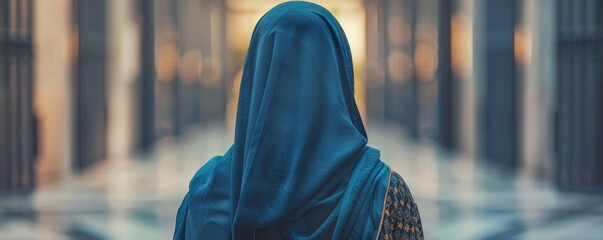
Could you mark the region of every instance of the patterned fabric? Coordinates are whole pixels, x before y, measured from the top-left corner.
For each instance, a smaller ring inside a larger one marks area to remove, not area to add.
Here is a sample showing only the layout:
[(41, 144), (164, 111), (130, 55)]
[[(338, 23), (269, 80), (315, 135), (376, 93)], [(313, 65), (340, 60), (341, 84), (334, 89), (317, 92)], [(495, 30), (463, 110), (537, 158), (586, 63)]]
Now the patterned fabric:
[(406, 239), (413, 240), (424, 239), (422, 224), (417, 206), (408, 187), (400, 175), (392, 171), (387, 192), (385, 199), (385, 203), (380, 231), (377, 239), (391, 240), (398, 239)]

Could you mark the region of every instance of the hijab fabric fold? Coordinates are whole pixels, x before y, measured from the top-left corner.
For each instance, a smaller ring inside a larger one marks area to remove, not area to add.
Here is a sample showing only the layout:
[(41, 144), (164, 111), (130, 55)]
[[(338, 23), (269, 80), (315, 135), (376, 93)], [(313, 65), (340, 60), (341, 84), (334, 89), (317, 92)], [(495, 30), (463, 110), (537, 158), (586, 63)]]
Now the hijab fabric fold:
[(255, 27), (246, 58), (241, 83), (236, 120), (234, 145), (222, 156), (214, 157), (198, 171), (190, 182), (189, 190), (178, 211), (174, 239), (365, 239), (374, 238), (378, 228), (390, 169), (379, 160), (379, 151), (367, 146), (367, 136), (354, 99), (353, 69), (350, 49), (343, 30), (329, 11), (315, 4), (304, 2), (287, 2), (277, 6), (264, 15)]

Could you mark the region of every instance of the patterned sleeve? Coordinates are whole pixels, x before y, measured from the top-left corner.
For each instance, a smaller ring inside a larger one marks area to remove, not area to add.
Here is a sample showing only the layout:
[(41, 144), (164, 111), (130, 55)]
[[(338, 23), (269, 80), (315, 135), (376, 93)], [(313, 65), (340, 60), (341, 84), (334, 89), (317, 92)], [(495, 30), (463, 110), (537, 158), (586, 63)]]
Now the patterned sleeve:
[(408, 187), (400, 175), (393, 171), (390, 172), (390, 178), (385, 198), (381, 224), (377, 237), (377, 239), (391, 240), (404, 239), (416, 240), (424, 238), (423, 230), (418, 208), (414, 200)]

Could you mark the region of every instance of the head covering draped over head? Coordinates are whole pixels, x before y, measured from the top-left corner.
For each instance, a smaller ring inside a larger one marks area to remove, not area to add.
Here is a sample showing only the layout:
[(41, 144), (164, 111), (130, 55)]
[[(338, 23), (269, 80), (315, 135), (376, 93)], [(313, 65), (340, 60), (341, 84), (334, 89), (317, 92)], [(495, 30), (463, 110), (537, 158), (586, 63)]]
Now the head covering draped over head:
[(342, 29), (330, 12), (315, 4), (303, 2), (287, 2), (277, 6), (264, 15), (256, 26), (252, 36), (243, 71), (237, 112), (234, 145), (222, 156), (214, 157), (197, 172), (190, 183), (189, 191), (178, 212), (174, 239), (253, 239), (326, 239), (373, 238), (378, 228), (389, 171), (388, 167), (379, 160), (379, 151), (367, 146), (367, 137), (353, 96), (354, 88), (352, 61), (349, 45)]

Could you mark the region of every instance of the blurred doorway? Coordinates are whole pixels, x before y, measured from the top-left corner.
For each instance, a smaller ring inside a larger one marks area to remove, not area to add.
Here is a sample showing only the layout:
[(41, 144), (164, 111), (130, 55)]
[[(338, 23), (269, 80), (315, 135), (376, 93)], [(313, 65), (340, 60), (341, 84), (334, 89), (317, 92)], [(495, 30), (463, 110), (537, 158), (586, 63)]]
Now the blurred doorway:
[(37, 122), (32, 109), (33, 61), (32, 30), (32, 0), (27, 1), (0, 1), (0, 190), (18, 191), (31, 190), (35, 183), (35, 156), (37, 152), (36, 136)]
[(603, 2), (594, 0), (578, 1), (558, 0), (557, 5), (557, 60), (556, 67), (557, 85), (555, 123), (555, 148), (557, 156), (556, 168), (556, 181), (558, 185), (564, 188), (590, 190), (599, 189), (603, 187), (603, 134), (603, 86), (602, 82), (603, 74), (601, 67), (603, 59), (603, 40), (602, 36), (603, 18), (600, 11), (603, 7)]

